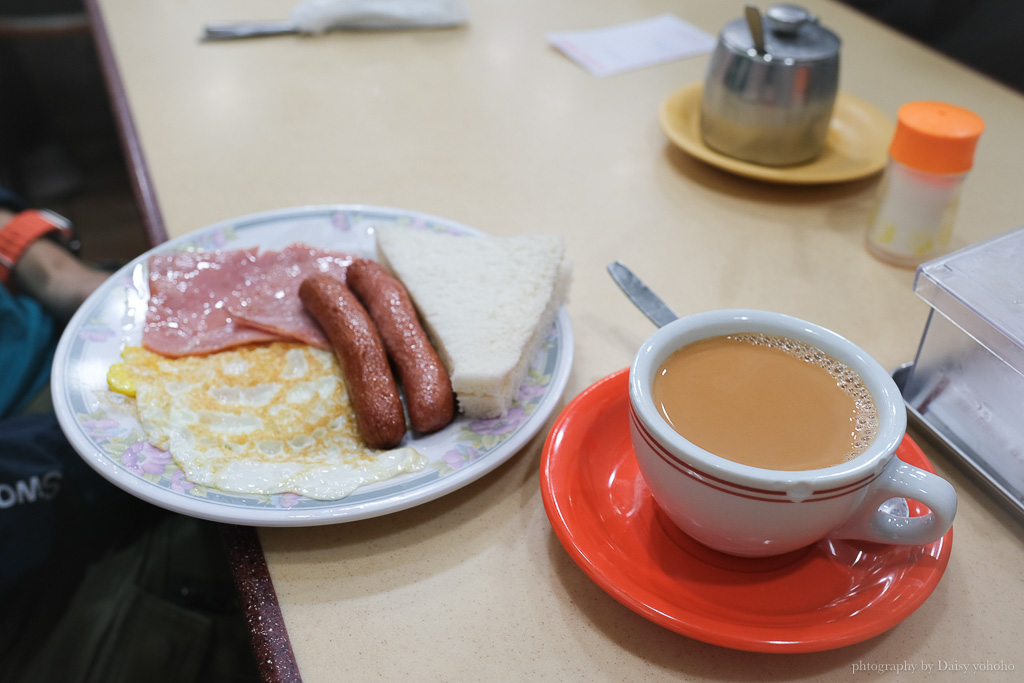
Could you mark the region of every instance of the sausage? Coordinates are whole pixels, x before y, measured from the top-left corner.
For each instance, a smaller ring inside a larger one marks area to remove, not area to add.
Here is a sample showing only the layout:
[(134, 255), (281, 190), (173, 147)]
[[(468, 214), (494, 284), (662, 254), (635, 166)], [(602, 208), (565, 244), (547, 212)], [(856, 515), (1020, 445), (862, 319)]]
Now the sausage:
[(328, 275), (319, 274), (306, 278), (299, 287), (299, 296), (306, 309), (325, 331), (340, 364), (360, 434), (368, 446), (375, 449), (395, 448), (406, 434), (405, 418), (397, 386), (391, 371), (385, 350), (375, 327), (367, 312), (344, 283)]
[(375, 324), (404, 391), (411, 424), (416, 431), (426, 433), (437, 431), (451, 422), (455, 412), (455, 399), (449, 375), (423, 328), (404, 285), (375, 261), (357, 258), (346, 271), (346, 283), (367, 310)]

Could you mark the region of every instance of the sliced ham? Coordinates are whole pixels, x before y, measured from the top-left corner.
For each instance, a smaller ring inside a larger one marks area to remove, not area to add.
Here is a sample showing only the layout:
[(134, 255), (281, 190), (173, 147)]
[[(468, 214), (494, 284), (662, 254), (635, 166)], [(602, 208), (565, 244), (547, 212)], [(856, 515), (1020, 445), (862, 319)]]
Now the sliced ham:
[(348, 265), (354, 260), (349, 255), (297, 244), (278, 252), (265, 252), (259, 256), (256, 270), (259, 278), (249, 296), (228, 304), (228, 310), (237, 323), (242, 326), (279, 335), (284, 338), (302, 342), (325, 349), (331, 348), (329, 342), (321, 328), (305, 310), (298, 295), (298, 289), (303, 279), (316, 274), (327, 274), (343, 281)]
[(153, 351), (171, 357), (205, 354), (249, 343), (286, 339), (301, 341), (322, 348), (330, 348), (326, 338), (316, 323), (304, 310), (297, 294), (300, 283), (310, 275), (324, 272), (342, 280), (352, 256), (295, 243), (280, 251), (260, 252), (256, 249), (158, 254), (151, 257), (149, 264), (150, 300), (143, 332), (143, 345)]

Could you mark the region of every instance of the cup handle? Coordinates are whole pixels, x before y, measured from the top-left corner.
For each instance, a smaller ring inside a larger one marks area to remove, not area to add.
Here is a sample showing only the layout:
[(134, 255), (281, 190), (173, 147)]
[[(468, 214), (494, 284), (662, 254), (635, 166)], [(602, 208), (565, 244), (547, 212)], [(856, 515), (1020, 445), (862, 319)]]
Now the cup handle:
[[(909, 465), (894, 456), (872, 486), (864, 501), (848, 520), (829, 536), (836, 538), (842, 538), (908, 545), (924, 545), (938, 540), (950, 529), (957, 509), (957, 495), (951, 484), (939, 476)], [(920, 502), (929, 508), (930, 513), (917, 517), (903, 517), (884, 512), (879, 509), (882, 504), (893, 497), (899, 497)]]

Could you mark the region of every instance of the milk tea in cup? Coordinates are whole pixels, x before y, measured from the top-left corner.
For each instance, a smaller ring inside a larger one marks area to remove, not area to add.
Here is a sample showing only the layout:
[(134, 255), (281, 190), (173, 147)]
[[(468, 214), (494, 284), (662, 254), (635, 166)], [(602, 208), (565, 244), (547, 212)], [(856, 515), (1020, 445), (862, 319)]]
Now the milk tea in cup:
[(791, 338), (759, 333), (745, 333), (717, 336), (693, 342), (673, 352), (659, 368), (651, 389), (659, 412), (677, 432), (696, 445), (720, 457), (752, 466), (777, 470), (807, 470), (837, 465), (862, 454), (878, 432), (877, 410), (865, 383), (853, 369), (813, 346)]
[[(909, 545), (931, 544), (949, 530), (957, 507), (956, 492), (943, 478), (903, 462), (895, 455), (905, 436), (907, 417), (903, 398), (889, 373), (856, 344), (821, 326), (783, 314), (746, 309), (711, 311), (685, 316), (658, 329), (639, 347), (629, 371), (630, 435), (640, 473), (657, 505), (676, 526), (705, 546), (737, 556), (762, 557), (787, 553), (825, 539), (853, 539)], [(894, 515), (884, 503), (899, 497), (920, 502), (929, 512), (915, 517)], [(739, 406), (715, 394), (753, 400)], [(707, 349), (724, 357), (711, 360), (700, 356)], [(673, 406), (675, 393), (685, 399), (681, 406)], [(690, 352), (699, 357), (686, 368)], [(754, 362), (765, 354), (769, 363)]]

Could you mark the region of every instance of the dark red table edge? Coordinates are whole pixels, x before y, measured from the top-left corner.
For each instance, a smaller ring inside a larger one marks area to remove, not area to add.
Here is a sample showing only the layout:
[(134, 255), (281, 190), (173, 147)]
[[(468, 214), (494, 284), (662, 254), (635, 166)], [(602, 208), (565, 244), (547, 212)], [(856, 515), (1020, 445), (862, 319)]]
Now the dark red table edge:
[[(223, 524), (221, 530), (232, 573), (249, 631), (261, 678), (267, 683), (293, 683), (301, 679), (256, 529), (251, 527)], [(97, 0), (85, 0), (95, 44), (118, 129), (135, 197), (139, 206), (148, 243), (153, 246), (167, 241), (168, 237), (155, 191), (100, 8)]]

